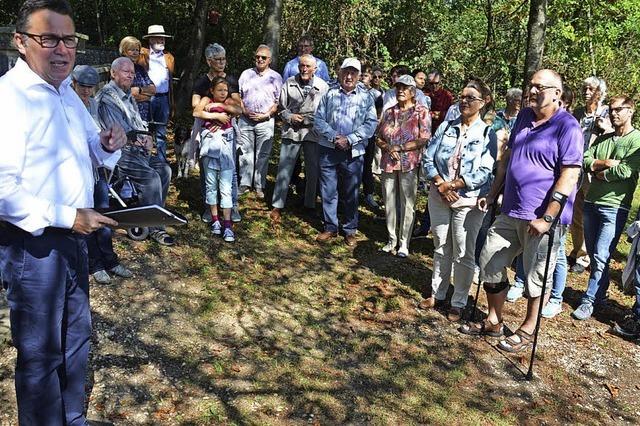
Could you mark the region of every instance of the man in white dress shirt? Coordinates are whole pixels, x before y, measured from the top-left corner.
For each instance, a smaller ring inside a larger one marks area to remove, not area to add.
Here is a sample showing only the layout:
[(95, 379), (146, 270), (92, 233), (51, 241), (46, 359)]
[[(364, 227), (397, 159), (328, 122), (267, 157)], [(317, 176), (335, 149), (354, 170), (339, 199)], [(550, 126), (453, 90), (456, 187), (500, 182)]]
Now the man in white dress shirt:
[(142, 37), (148, 40), (149, 48), (142, 48), (139, 56), (138, 63), (147, 69), (150, 78), (156, 87), (156, 92), (151, 99), (151, 121), (158, 123), (164, 123), (156, 125), (156, 144), (159, 158), (166, 162), (166, 131), (173, 104), (172, 77), (175, 71), (175, 60), (172, 54), (165, 50), (165, 43), (167, 38), (171, 38), (171, 35), (166, 34), (162, 25), (152, 25), (148, 27), (148, 34)]
[(119, 150), (127, 140), (122, 127), (115, 126), (101, 133), (71, 85), (70, 75), (75, 59), (77, 39), (69, 5), (66, 0), (26, 0), (20, 9), (13, 40), (21, 56), (14, 67), (0, 79), (0, 126), (3, 130), (0, 161), (0, 275), (6, 288), (10, 311), (12, 339), (17, 351), (15, 378), (19, 423), (33, 425), (84, 425), (85, 380), (91, 331), (88, 284), (88, 259), (85, 235), (107, 225), (117, 225), (114, 221), (92, 210), (94, 181), (92, 165), (111, 166), (119, 159)]

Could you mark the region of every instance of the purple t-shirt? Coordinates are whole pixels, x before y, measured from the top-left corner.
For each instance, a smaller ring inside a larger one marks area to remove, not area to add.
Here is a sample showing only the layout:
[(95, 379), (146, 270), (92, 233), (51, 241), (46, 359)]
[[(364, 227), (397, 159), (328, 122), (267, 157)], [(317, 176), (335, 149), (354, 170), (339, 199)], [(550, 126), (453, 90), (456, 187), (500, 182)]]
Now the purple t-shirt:
[(262, 74), (258, 74), (255, 68), (251, 68), (244, 71), (239, 78), (239, 90), (246, 110), (258, 113), (265, 113), (271, 109), (273, 105), (278, 103), (279, 96), (283, 83), (281, 76), (275, 71), (271, 69), (266, 69)]
[[(560, 174), (560, 167), (565, 166), (583, 166), (583, 139), (580, 125), (574, 117), (563, 109), (558, 110), (549, 120), (534, 128), (535, 114), (531, 108), (525, 108), (519, 113), (508, 143), (511, 150), (510, 161), (506, 176), (502, 212), (513, 218), (528, 220), (532, 220), (543, 216), (552, 193), (552, 189)], [(561, 223), (567, 225), (571, 223), (576, 189), (570, 195), (561, 215)]]

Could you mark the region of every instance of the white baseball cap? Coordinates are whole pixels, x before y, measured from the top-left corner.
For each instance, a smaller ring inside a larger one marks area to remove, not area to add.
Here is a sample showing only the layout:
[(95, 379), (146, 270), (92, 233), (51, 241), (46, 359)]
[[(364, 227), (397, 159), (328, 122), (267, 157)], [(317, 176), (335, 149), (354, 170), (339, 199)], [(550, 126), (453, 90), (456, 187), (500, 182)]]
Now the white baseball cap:
[(361, 70), (361, 65), (360, 61), (356, 58), (352, 57), (348, 58), (345, 58), (340, 68), (341, 69), (349, 68), (353, 68), (357, 70), (359, 73)]

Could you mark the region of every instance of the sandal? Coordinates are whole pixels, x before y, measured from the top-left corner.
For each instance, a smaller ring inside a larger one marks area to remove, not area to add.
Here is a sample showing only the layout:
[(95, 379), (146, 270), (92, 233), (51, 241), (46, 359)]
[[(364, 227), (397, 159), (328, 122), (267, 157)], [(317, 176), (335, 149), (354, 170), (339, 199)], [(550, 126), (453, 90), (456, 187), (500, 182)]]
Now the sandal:
[(162, 230), (158, 230), (151, 233), (150, 237), (157, 242), (162, 245), (168, 246), (172, 246), (176, 243), (175, 242), (174, 238), (169, 235), (166, 231)]
[(521, 351), (529, 347), (532, 343), (534, 337), (533, 335), (523, 331), (522, 329), (517, 329), (514, 334), (501, 341), (498, 345), (498, 348), (507, 352), (512, 353), (516, 353)]
[(460, 327), (458, 330), (461, 333), (474, 336), (480, 336), (501, 337), (504, 335), (503, 328), (503, 322), (501, 321), (496, 324), (491, 323), (487, 318), (481, 322), (468, 322)]

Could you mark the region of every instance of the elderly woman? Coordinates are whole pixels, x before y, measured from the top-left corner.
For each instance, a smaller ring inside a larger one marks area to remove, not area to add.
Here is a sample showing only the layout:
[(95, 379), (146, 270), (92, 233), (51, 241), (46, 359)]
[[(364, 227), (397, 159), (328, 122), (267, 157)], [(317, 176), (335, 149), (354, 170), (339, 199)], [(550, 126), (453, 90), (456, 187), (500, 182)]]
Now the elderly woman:
[(138, 64), (137, 61), (140, 55), (141, 43), (138, 39), (132, 36), (127, 36), (122, 39), (119, 46), (119, 51), (121, 55), (130, 58), (134, 64), (135, 76), (131, 88), (131, 92), (135, 99), (142, 119), (146, 122), (151, 121), (150, 108), (150, 99), (156, 92), (156, 88), (144, 67)]
[(397, 104), (384, 111), (377, 133), (378, 137), (376, 141), (382, 152), (381, 164), (383, 193), (389, 242), (381, 250), (392, 254), (398, 246), (397, 254), (400, 257), (408, 257), (408, 245), (414, 218), (414, 207), (417, 190), (418, 173), (422, 155), (422, 150), (430, 136), (431, 122), (428, 107), (416, 103), (416, 84), (414, 78), (408, 75), (402, 75), (394, 82)]
[(444, 121), (438, 128), (427, 149), (424, 159), (426, 178), (432, 182), (430, 190), (428, 207), (431, 218), (434, 247), (432, 286), (433, 294), (420, 305), (427, 309), (444, 302), (451, 279), (451, 270), (453, 266), (453, 284), (455, 288), (447, 317), (451, 322), (460, 320), (467, 302), (474, 271), (474, 255), (476, 239), (483, 220), (486, 208), (484, 197), (489, 190), (497, 149), (496, 133), (481, 118), (483, 110), (491, 103), (490, 89), (481, 81), (472, 79), (467, 82), (460, 96), (460, 117), (452, 121)]

